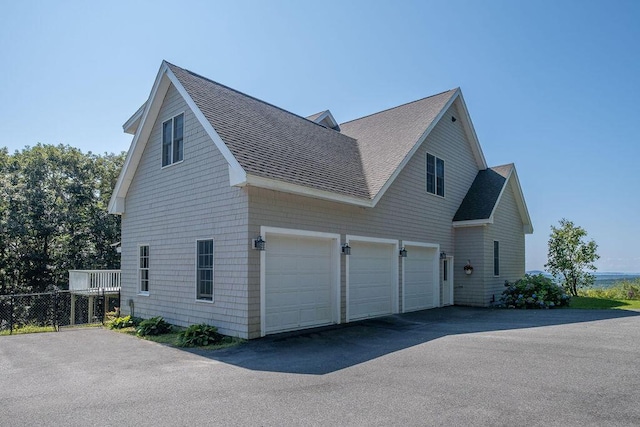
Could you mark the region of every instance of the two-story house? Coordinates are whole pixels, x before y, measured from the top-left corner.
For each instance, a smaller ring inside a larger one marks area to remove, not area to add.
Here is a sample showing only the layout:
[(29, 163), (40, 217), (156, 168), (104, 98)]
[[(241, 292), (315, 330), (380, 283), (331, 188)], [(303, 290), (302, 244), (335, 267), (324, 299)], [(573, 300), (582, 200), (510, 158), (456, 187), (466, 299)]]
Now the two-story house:
[(499, 297), (505, 280), (516, 280), (524, 274), (524, 238), (533, 230), (514, 164), (488, 168), (459, 88), (339, 124), (328, 110), (305, 118), (284, 110), (164, 61), (146, 102), (123, 126), (134, 137), (109, 206), (110, 213), (122, 215), (122, 312), (144, 317), (160, 315), (173, 324), (184, 325), (203, 322), (218, 326), (222, 333), (246, 338), (453, 304), (486, 306)]

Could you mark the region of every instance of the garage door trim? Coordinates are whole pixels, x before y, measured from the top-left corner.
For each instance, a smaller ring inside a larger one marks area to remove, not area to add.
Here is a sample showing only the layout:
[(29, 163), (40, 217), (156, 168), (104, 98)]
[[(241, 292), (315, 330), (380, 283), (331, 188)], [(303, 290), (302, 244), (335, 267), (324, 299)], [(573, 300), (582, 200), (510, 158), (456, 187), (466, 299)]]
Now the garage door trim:
[[(434, 296), (437, 296), (438, 301), (434, 303), (434, 307), (440, 307), (440, 259), (439, 261), (440, 248), (439, 244), (410, 241), (402, 241), (402, 245), (406, 248), (408, 247), (408, 256), (410, 256), (410, 247), (416, 247), (431, 248), (435, 249), (436, 256), (434, 256), (433, 265)], [(402, 281), (403, 309), (403, 313), (406, 312), (406, 302), (405, 281), (406, 277), (405, 270), (405, 264), (403, 258), (402, 267)]]
[[(399, 241), (394, 239), (378, 238), (364, 236), (350, 235), (346, 235), (345, 241), (348, 245), (352, 241), (392, 244), (394, 247), (394, 254), (399, 254)], [(394, 282), (392, 298), (392, 313), (399, 313), (399, 274), (398, 276), (399, 268), (399, 263), (398, 256), (393, 257), (394, 267)], [(350, 322), (350, 305), (349, 290), (350, 282), (349, 278), (350, 274), (349, 265), (349, 256), (346, 256), (345, 267), (345, 273), (346, 287), (345, 291), (346, 297), (346, 322)]]
[(260, 251), (260, 305), (261, 327), (261, 336), (266, 336), (266, 253), (269, 249), (268, 236), (272, 235), (295, 236), (328, 239), (332, 240), (332, 263), (334, 267), (333, 278), (334, 283), (333, 296), (334, 297), (333, 322), (337, 324), (340, 322), (340, 234), (320, 232), (296, 229), (292, 229), (264, 226), (260, 226), (260, 234), (266, 242), (266, 250)]

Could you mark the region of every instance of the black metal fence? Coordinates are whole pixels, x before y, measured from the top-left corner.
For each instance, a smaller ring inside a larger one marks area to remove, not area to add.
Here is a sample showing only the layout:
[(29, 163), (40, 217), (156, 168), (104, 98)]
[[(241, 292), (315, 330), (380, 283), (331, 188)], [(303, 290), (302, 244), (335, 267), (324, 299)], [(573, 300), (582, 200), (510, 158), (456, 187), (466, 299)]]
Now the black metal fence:
[(52, 292), (8, 295), (0, 295), (0, 331), (7, 331), (11, 334), (16, 330), (27, 326), (44, 327), (51, 327), (57, 330), (63, 326), (97, 323), (104, 323), (106, 313), (114, 311), (120, 306), (120, 293), (105, 293), (104, 289), (91, 290), (93, 291), (82, 292), (62, 290)]

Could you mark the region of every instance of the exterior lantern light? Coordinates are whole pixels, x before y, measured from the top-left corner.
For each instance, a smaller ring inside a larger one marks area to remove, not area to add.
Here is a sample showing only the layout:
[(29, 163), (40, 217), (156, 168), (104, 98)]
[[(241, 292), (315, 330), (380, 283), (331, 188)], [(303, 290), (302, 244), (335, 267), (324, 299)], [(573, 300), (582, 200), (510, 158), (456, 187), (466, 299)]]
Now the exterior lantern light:
[(351, 254), (351, 248), (348, 243), (344, 243), (342, 246), (342, 253), (347, 256)]
[(266, 243), (262, 238), (260, 234), (254, 241), (254, 249), (261, 251), (264, 251), (266, 247)]
[(446, 259), (447, 256), (446, 251), (445, 253), (444, 251), (440, 253), (440, 259), (442, 260)]
[(407, 251), (403, 245), (399, 251), (399, 256), (403, 258), (407, 257)]

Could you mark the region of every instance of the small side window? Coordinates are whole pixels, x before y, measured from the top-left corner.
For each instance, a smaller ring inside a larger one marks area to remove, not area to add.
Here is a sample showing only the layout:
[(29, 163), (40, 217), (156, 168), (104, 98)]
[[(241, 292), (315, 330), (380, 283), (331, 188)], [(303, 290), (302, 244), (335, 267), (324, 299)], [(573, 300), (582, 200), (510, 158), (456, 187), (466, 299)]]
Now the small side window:
[(494, 241), (494, 252), (493, 256), (494, 260), (494, 276), (499, 276), (500, 274), (500, 266), (499, 243), (498, 241)]
[(139, 248), (139, 289), (141, 293), (149, 293), (149, 245), (140, 245)]

